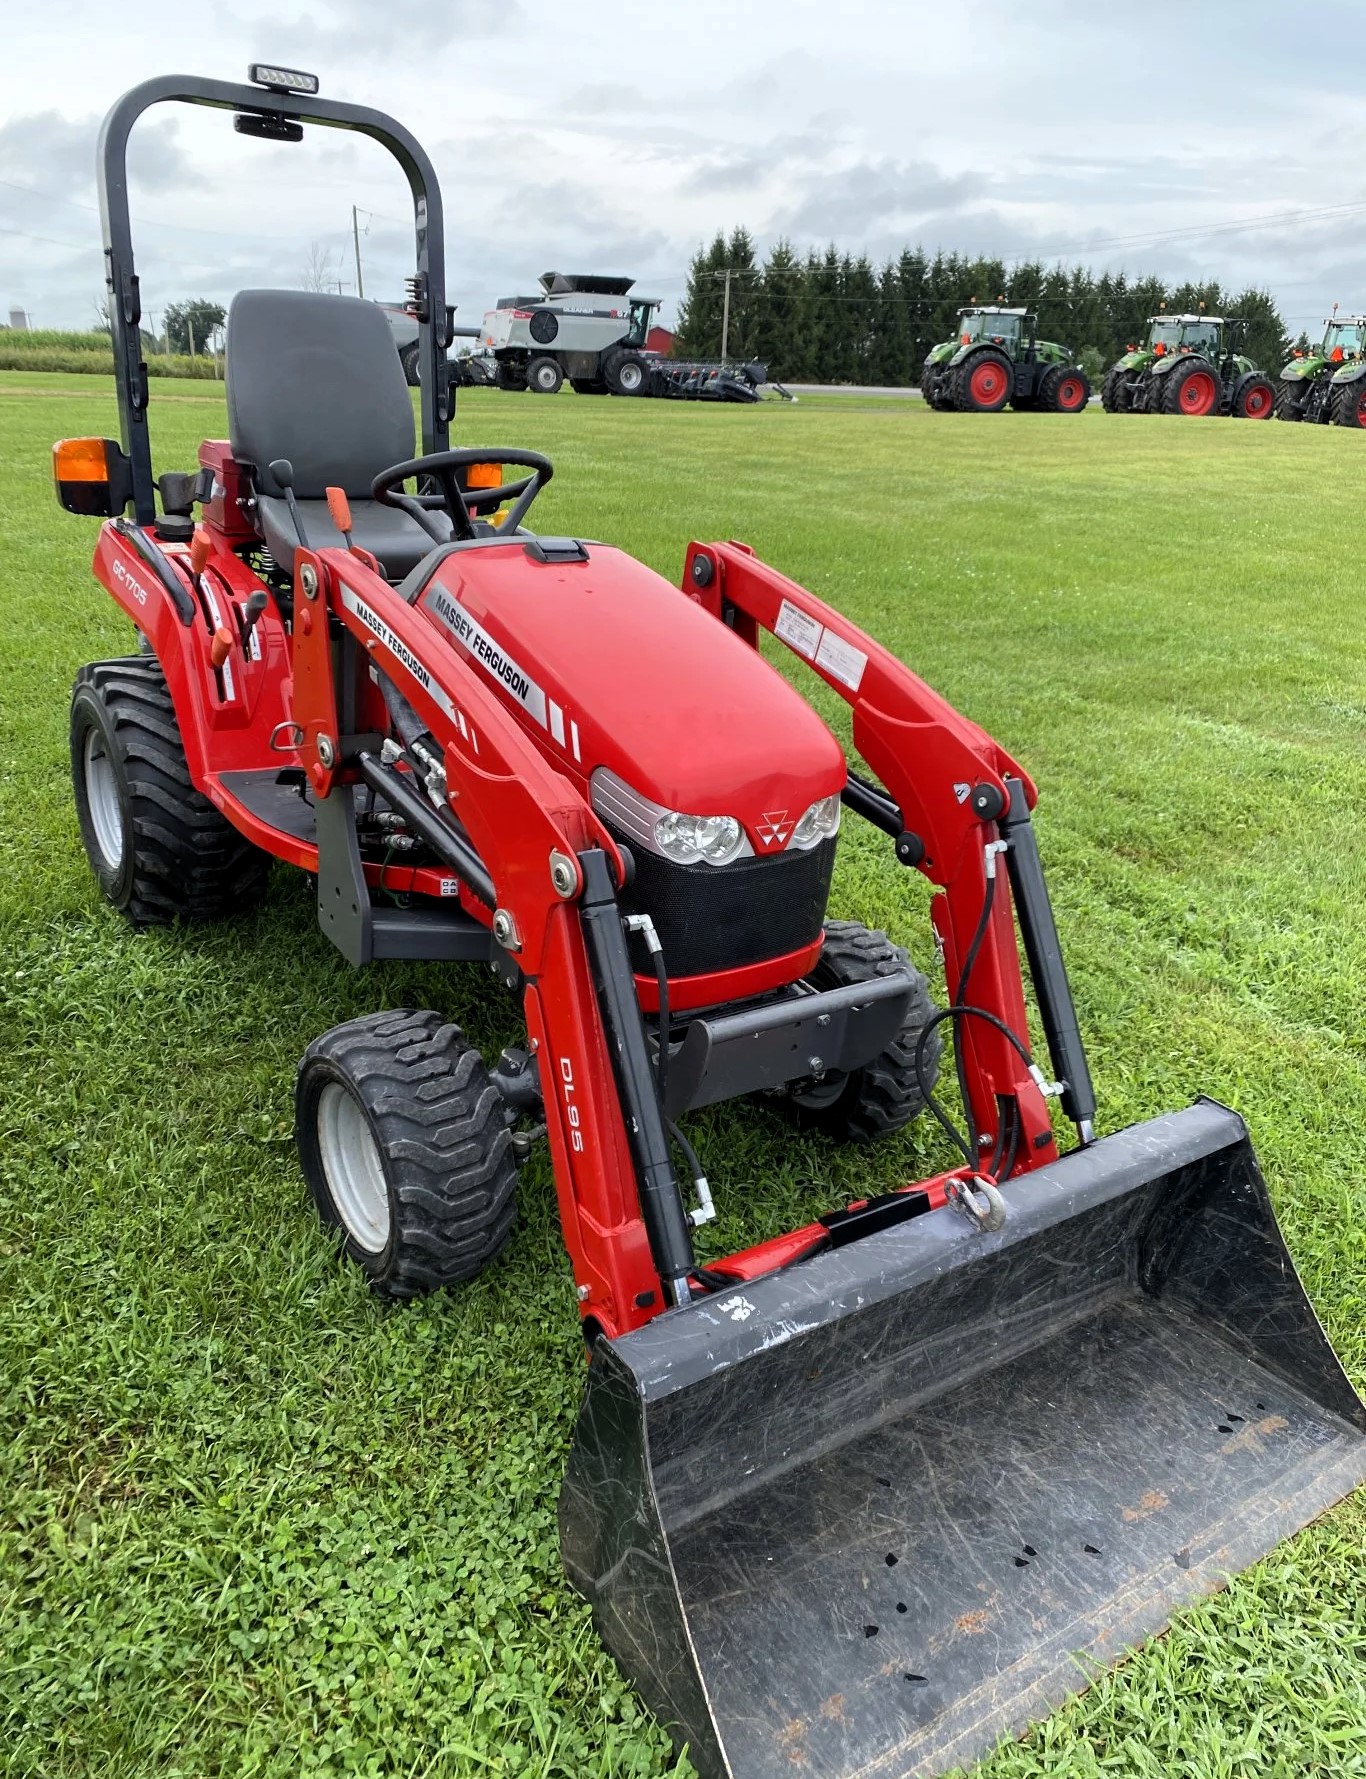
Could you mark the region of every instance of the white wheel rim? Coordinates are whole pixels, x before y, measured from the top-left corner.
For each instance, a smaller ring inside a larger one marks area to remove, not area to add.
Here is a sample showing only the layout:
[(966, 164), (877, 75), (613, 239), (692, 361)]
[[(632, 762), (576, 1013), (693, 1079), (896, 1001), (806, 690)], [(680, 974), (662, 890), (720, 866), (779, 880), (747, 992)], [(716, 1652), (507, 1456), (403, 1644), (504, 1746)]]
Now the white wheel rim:
[(97, 846), (107, 870), (117, 871), (121, 865), (125, 850), (124, 816), (117, 778), (102, 733), (93, 725), (86, 733), (83, 748), (83, 772), (87, 804)]
[(642, 380), (642, 374), (639, 366), (634, 364), (627, 364), (620, 372), (619, 380), (623, 389), (634, 390), (638, 388)]
[(352, 1093), (336, 1082), (328, 1082), (320, 1092), (316, 1116), (320, 1158), (329, 1193), (349, 1237), (367, 1253), (380, 1253), (388, 1243), (391, 1221), (389, 1198), (378, 1146), (361, 1106)]

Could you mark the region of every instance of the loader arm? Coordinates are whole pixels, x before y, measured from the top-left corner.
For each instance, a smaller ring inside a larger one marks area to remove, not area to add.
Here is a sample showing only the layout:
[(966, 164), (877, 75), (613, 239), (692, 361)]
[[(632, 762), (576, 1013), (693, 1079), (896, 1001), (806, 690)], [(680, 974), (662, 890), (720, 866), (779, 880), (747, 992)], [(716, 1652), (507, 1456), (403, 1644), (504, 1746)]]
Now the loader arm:
[(961, 1079), (976, 1143), (1000, 1179), (1058, 1158), (1046, 1097), (1020, 1046), (1028, 1052), (1026, 1003), (1016, 938), (1017, 915), (1064, 1110), (1088, 1140), (1094, 1113), (1094, 1097), (1029, 817), (1037, 793), (1025, 772), (996, 742), (870, 637), (814, 595), (758, 560), (746, 545), (732, 543), (690, 545), (684, 571), (684, 591), (757, 649), (760, 627), (778, 639), (851, 707), (853, 744), (882, 782), (875, 787), (853, 777), (845, 800), (894, 838), (900, 863), (919, 869), (938, 889), (931, 910), (952, 1006), (973, 1009), (953, 1016)]

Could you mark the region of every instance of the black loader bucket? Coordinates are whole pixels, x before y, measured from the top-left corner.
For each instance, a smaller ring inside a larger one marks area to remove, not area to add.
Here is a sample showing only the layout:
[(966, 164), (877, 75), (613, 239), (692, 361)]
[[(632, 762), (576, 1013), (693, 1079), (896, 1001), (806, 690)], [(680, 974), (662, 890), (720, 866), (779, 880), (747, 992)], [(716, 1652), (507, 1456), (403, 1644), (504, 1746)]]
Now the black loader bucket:
[(669, 1313), (596, 1351), (561, 1499), (561, 1537), (569, 1576), (591, 1600), (602, 1639), (707, 1779), (899, 1779), (965, 1764), (1087, 1684), (1091, 1674), (1163, 1627), (1174, 1609), (1213, 1590), (1366, 1479), (1366, 1411), (1337, 1362), (1290, 1262), (1243, 1121), (1205, 1101), (1096, 1142), (1008, 1185), (1005, 1228), (984, 1236), (952, 1209), (935, 1210), (771, 1276)]

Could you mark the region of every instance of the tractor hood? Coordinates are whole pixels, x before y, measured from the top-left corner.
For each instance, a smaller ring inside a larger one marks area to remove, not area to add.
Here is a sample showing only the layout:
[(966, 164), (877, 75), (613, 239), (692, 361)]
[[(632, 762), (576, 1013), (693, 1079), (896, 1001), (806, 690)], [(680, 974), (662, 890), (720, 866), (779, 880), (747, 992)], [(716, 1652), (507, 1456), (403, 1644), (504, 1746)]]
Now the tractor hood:
[(582, 782), (603, 766), (660, 806), (690, 814), (727, 814), (738, 818), (759, 855), (783, 849), (797, 820), (812, 803), (843, 789), (847, 768), (840, 745), (808, 703), (753, 649), (666, 579), (616, 548), (592, 543), (581, 560), (540, 560), (536, 544), (456, 550), (440, 564), (415, 604), (499, 691), (559, 769)]
[(1312, 380), (1328, 368), (1328, 361), (1320, 355), (1293, 359), (1284, 366), (1279, 374), (1282, 381)]
[(959, 343), (956, 338), (941, 342), (933, 346), (927, 356), (926, 362), (934, 364), (942, 364), (955, 355), (958, 349)]
[(1136, 349), (1123, 355), (1115, 364), (1114, 369), (1130, 372), (1142, 370), (1154, 361), (1154, 355), (1148, 347)]

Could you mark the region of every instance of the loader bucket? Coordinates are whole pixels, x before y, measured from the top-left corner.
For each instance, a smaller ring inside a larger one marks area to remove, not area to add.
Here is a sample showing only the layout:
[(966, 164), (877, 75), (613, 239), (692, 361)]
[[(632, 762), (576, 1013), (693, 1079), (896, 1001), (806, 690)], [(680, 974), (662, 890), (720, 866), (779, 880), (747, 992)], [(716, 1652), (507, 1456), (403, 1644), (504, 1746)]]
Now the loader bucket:
[(1212, 1591), (1366, 1479), (1366, 1412), (1331, 1350), (1287, 1254), (1244, 1124), (1230, 1111), (1207, 1100), (1094, 1143), (1008, 1185), (1005, 1228), (985, 1236), (945, 1207), (669, 1314), (595, 1350), (559, 1509), (569, 1577), (591, 1599), (602, 1639), (706, 1779), (900, 1779), (964, 1765), (1086, 1685), (1095, 1672), (1164, 1627), (1173, 1609)]

